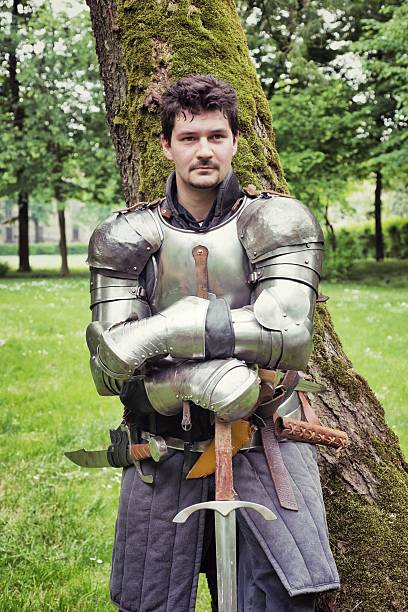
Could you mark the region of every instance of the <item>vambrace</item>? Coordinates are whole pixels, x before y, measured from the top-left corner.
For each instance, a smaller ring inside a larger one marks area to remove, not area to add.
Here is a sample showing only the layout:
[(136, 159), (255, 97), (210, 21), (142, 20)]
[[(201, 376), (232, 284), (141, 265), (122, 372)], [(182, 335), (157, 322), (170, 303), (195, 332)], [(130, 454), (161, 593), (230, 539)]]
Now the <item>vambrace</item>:
[(101, 367), (97, 356), (102, 335), (115, 321), (131, 318), (144, 318), (150, 316), (150, 309), (147, 303), (143, 300), (144, 290), (138, 280), (132, 279), (122, 279), (105, 276), (91, 269), (91, 299), (92, 321), (88, 326), (86, 332), (86, 339), (90, 354), (90, 368), (97, 391), (101, 395), (119, 395), (122, 387), (122, 381), (110, 375)]
[(132, 378), (135, 369), (139, 368), (149, 359), (169, 356), (180, 359), (204, 359), (206, 355), (205, 339), (206, 333), (205, 327), (209, 301), (193, 296), (187, 296), (161, 312), (147, 319), (137, 321), (133, 320), (119, 322), (113, 325), (102, 334), (98, 352), (98, 360), (101, 367), (108, 375), (119, 380), (128, 380)]
[(231, 421), (247, 417), (252, 413), (256, 406), (259, 394), (259, 380), (256, 367), (251, 369), (244, 363), (236, 359), (216, 359), (204, 362), (185, 361), (173, 366), (158, 369), (147, 376), (144, 381), (146, 392), (150, 402), (154, 409), (162, 415), (169, 416), (179, 413), (182, 409), (182, 401), (188, 400), (205, 409), (212, 410), (221, 420)]
[(322, 262), (323, 245), (319, 242), (282, 247), (254, 265), (255, 269), (250, 279), (255, 285), (253, 293), (254, 302), (252, 306), (231, 311), (235, 340), (234, 356), (252, 362), (268, 367), (278, 367), (282, 369), (305, 369), (312, 350), (313, 317)]

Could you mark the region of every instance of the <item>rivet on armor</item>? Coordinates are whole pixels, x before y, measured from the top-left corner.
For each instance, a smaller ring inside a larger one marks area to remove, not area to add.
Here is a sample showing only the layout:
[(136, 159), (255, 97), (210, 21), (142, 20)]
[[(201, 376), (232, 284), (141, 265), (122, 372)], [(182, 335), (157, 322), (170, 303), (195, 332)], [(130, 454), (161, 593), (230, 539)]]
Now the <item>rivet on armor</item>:
[(147, 356), (144, 354), (142, 354), (142, 358), (145, 358)]
[(172, 345), (171, 347), (170, 345), (169, 350), (172, 351), (173, 349)]
[(204, 407), (206, 407), (206, 403), (202, 403), (202, 407), (206, 408)]
[(198, 249), (197, 252), (197, 254), (201, 255), (203, 252), (203, 250), (202, 249)]
[(147, 247), (146, 250), (149, 251), (151, 250), (151, 247)]
[(309, 264), (309, 260), (305, 260), (305, 264)]
[(288, 328), (284, 328), (284, 331), (288, 331)]
[(296, 322), (296, 325), (299, 326), (300, 326), (300, 322)]
[(257, 254), (257, 251), (253, 251), (253, 253), (256, 257)]
[(244, 234), (241, 234), (240, 237), (242, 240), (244, 238)]
[(134, 266), (133, 269), (136, 270), (137, 270), (137, 266)]
[(306, 248), (310, 248), (310, 244), (308, 243), (306, 243)]
[(151, 352), (149, 352), (149, 356), (152, 356), (154, 354)]
[(175, 398), (176, 396), (176, 399), (179, 399), (180, 395), (178, 394), (176, 394)]
[(158, 354), (159, 354), (159, 350), (156, 350), (155, 353)]
[(283, 313), (283, 317), (287, 317), (287, 313)]

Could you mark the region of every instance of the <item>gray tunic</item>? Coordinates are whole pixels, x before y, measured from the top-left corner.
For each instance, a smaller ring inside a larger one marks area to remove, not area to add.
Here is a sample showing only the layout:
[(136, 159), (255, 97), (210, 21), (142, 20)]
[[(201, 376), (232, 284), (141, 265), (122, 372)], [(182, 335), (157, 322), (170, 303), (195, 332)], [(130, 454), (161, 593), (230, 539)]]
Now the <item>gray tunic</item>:
[[(143, 484), (133, 467), (124, 470), (114, 547), (111, 580), (111, 596), (113, 603), (125, 612), (194, 612), (196, 593), (202, 553), (205, 516), (203, 511), (194, 513), (185, 524), (177, 525), (171, 521), (180, 509), (208, 499), (209, 478), (185, 481), (185, 475), (197, 456), (192, 454), (186, 461), (182, 452), (174, 451), (161, 463), (143, 462), (144, 472), (155, 474), (154, 485)], [(274, 522), (265, 521), (256, 511), (238, 510), (238, 523), (243, 522), (253, 535), (290, 596), (319, 592), (339, 588), (339, 579), (333, 557), (329, 547), (327, 527), (316, 457), (316, 449), (308, 444), (287, 441), (280, 444), (283, 458), (291, 477), (299, 508), (297, 512), (282, 509), (279, 505), (262, 449), (238, 453), (233, 460), (234, 472), (234, 487), (239, 499), (261, 503), (269, 508), (279, 517)]]

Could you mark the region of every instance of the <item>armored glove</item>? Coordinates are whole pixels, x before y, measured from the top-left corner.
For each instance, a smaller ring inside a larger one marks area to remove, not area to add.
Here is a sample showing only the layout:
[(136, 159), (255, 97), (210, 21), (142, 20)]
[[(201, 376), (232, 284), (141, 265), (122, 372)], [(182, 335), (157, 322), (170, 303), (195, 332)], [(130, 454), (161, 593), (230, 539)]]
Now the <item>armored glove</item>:
[(98, 350), (98, 360), (103, 370), (109, 375), (117, 379), (130, 379), (136, 369), (140, 368), (149, 358), (157, 358), (169, 355), (181, 359), (205, 359), (205, 324), (209, 301), (193, 296), (189, 296), (177, 302), (160, 313), (149, 318), (138, 321), (132, 320), (115, 324), (102, 334)]
[(221, 420), (232, 421), (249, 416), (255, 408), (259, 393), (259, 380), (256, 367), (249, 368), (245, 363), (236, 359), (229, 359), (225, 360), (216, 359), (204, 362), (188, 361), (166, 367), (162, 367), (145, 378), (144, 382), (147, 395), (151, 404), (156, 411), (166, 416), (170, 416), (179, 413), (182, 409), (182, 400), (190, 400), (200, 407), (213, 411)]

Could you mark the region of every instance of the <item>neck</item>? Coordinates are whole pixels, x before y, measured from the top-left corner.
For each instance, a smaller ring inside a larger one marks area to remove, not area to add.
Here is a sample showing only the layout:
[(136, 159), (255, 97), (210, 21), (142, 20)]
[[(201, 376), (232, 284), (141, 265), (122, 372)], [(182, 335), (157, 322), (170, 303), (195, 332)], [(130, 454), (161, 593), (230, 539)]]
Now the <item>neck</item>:
[(176, 174), (177, 197), (179, 202), (195, 219), (200, 221), (206, 218), (217, 196), (218, 186), (210, 189), (197, 189), (189, 185), (186, 185)]

